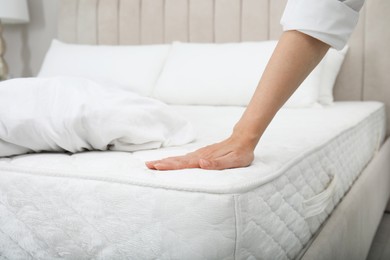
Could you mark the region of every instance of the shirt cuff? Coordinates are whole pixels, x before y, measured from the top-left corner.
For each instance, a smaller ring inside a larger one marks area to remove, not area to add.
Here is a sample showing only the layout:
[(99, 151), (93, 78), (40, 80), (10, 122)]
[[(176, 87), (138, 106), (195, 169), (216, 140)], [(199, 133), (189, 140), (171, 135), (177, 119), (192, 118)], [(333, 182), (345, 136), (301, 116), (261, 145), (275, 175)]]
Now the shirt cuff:
[(334, 48), (340, 50), (345, 46), (358, 21), (359, 13), (344, 3), (338, 0), (289, 0), (286, 6), (281, 22), (284, 31), (293, 30), (297, 30), (320, 40)]

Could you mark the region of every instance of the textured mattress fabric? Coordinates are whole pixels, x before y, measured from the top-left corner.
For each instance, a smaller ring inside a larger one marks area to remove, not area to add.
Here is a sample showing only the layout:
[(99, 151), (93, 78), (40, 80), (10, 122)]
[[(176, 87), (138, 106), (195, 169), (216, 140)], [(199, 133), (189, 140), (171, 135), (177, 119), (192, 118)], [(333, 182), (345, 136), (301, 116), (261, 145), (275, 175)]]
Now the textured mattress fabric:
[(278, 114), (262, 138), (256, 150), (256, 159), (251, 167), (218, 171), (207, 171), (196, 169), (161, 172), (148, 170), (144, 165), (144, 161), (185, 153), (228, 136), (233, 126), (244, 110), (240, 107), (176, 106), (176, 110), (190, 119), (198, 133), (197, 141), (185, 146), (129, 153), (117, 152), (93, 152), (74, 154), (32, 154), (0, 159), (0, 259), (223, 259), (292, 259), (296, 257), (348, 190), (381, 145), (385, 132), (384, 105), (374, 102), (341, 102), (325, 108), (299, 109), (282, 109)]

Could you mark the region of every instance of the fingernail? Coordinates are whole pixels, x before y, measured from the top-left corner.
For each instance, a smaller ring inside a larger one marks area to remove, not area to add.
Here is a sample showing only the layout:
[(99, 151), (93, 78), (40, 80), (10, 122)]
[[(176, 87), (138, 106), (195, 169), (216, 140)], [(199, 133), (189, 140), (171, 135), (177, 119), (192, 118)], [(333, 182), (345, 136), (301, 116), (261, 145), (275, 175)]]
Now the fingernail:
[(200, 159), (201, 166), (202, 165), (206, 167), (209, 167), (211, 164), (211, 162), (207, 160), (203, 159)]
[(154, 169), (155, 167), (157, 170), (161, 170), (159, 169), (162, 164), (158, 163), (154, 165)]

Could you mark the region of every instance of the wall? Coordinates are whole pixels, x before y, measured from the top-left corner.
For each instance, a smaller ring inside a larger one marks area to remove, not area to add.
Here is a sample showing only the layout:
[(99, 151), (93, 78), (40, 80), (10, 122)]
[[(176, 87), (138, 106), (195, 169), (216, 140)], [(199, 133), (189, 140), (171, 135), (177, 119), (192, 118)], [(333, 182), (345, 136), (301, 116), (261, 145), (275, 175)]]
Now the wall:
[(59, 0), (28, 0), (30, 17), (30, 23), (21, 25), (13, 25), (5, 24), (4, 27), (3, 37), (7, 47), (5, 57), (9, 67), (11, 77), (21, 77), (36, 76), (39, 71), (41, 65), (45, 54), (49, 46), (52, 39), (56, 37), (57, 33), (57, 19), (59, 3)]

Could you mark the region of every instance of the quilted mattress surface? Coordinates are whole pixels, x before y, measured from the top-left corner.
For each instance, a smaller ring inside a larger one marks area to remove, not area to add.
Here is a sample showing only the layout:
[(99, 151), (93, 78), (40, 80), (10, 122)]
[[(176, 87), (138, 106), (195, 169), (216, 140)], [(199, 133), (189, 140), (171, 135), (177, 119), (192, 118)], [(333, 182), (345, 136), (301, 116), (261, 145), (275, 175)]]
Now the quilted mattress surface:
[(196, 169), (160, 172), (148, 170), (143, 161), (182, 154), (227, 137), (245, 108), (236, 107), (175, 106), (175, 109), (190, 119), (198, 134), (197, 141), (184, 146), (130, 153), (118, 152), (90, 152), (74, 154), (32, 154), (0, 159), (0, 259), (294, 259), (329, 215), (348, 190), (383, 142), (385, 132), (384, 105), (376, 102), (337, 102), (333, 106), (307, 109), (282, 109), (268, 128), (257, 147), (255, 160), (251, 167), (218, 171), (207, 171)]

